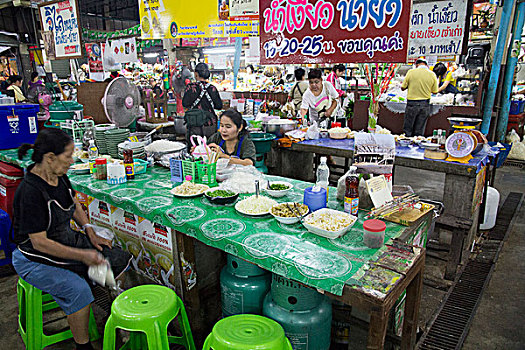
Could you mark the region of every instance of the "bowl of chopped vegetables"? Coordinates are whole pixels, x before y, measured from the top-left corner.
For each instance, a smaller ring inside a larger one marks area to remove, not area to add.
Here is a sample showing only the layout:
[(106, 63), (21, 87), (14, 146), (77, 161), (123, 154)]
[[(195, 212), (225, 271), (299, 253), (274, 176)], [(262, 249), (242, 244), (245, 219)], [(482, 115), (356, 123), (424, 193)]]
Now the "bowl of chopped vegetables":
[(299, 222), (301, 218), (309, 212), (309, 207), (302, 203), (288, 202), (280, 203), (275, 205), (271, 208), (270, 212), (275, 218), (275, 219), (284, 224), (293, 224)]
[(211, 188), (204, 193), (204, 196), (212, 203), (222, 205), (231, 204), (235, 202), (239, 196), (239, 193), (228, 190), (217, 188)]
[(293, 187), (292, 183), (281, 181), (272, 181), (268, 183), (268, 187), (264, 190), (272, 197), (273, 197), (277, 198), (285, 196)]

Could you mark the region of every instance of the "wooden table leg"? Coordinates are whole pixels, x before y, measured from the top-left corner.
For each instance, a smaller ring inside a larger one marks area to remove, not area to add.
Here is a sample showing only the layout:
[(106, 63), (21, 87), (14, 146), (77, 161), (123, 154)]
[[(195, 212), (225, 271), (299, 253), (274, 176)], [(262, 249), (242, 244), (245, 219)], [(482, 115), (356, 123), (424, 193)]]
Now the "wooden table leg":
[(384, 348), (384, 345), (387, 328), (388, 322), (388, 317), (389, 313), (387, 313), (376, 311), (372, 311), (370, 314), (370, 318), (368, 338), (367, 345), (367, 350), (380, 350)]
[(409, 350), (414, 348), (417, 332), (419, 308), (420, 307), (422, 287), (423, 277), (423, 269), (424, 263), (421, 264), (421, 269), (408, 286), (406, 290), (405, 313), (402, 334), (401, 350)]

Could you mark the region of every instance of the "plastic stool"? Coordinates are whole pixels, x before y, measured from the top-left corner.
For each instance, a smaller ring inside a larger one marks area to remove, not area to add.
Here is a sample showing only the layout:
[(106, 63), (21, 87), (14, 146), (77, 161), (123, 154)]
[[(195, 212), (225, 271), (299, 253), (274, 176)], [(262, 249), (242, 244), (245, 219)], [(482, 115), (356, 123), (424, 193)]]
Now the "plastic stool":
[[(19, 332), (27, 349), (31, 349), (40, 350), (47, 346), (72, 338), (71, 329), (50, 335), (44, 334), (43, 325), (43, 312), (56, 309), (61, 307), (53, 300), (51, 295), (43, 292), (20, 278), (17, 285), (17, 295), (19, 306)], [(94, 316), (92, 310), (90, 310), (89, 329), (90, 341), (98, 340), (100, 336), (97, 330)]]
[(263, 350), (293, 350), (289, 341), (285, 336), (283, 328), (275, 321), (259, 315), (243, 314), (228, 317), (221, 320), (214, 325), (212, 332), (206, 339), (202, 350), (248, 350), (252, 349)]
[[(105, 326), (103, 348), (104, 350), (115, 349), (116, 329), (118, 328), (132, 332), (129, 340), (123, 348), (159, 350), (169, 350), (169, 343), (182, 345), (188, 350), (196, 350), (194, 342), (186, 312), (183, 303), (173, 290), (159, 285), (141, 285), (125, 291), (116, 298), (111, 307), (111, 314)], [(167, 336), (167, 326), (178, 315), (182, 337)]]

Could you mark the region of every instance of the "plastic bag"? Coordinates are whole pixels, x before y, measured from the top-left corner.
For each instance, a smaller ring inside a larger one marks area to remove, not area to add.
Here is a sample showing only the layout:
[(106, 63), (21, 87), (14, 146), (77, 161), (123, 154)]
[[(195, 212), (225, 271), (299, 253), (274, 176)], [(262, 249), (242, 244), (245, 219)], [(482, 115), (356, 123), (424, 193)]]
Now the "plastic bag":
[(99, 284), (103, 287), (106, 286), (113, 288), (116, 288), (116, 283), (113, 272), (110, 265), (109, 261), (105, 260), (105, 262), (101, 264), (97, 265), (93, 265), (89, 266), (88, 271), (88, 275), (90, 279)]
[(255, 193), (255, 180), (259, 180), (260, 185), (260, 189), (266, 188), (268, 183), (263, 174), (257, 170), (254, 166), (249, 166), (235, 165), (226, 180), (222, 183), (220, 187), (224, 189), (229, 190), (240, 193)]
[(192, 135), (191, 138), (191, 142), (194, 147), (195, 147), (192, 153), (192, 155), (198, 158), (202, 158), (204, 162), (207, 162), (208, 160), (209, 155), (211, 155), (213, 151), (209, 148), (206, 142), (206, 137), (202, 137), (197, 135)]
[(102, 238), (107, 239), (111, 241), (113, 241), (114, 237), (114, 233), (110, 230), (104, 227), (100, 227), (92, 224), (88, 224), (84, 226), (87, 227), (91, 227), (94, 231), (96, 235)]
[(507, 143), (509, 143), (520, 142), (520, 138), (516, 131), (513, 129), (507, 134), (506, 139)]
[(340, 177), (337, 183), (337, 198), (339, 201), (343, 201), (346, 189), (346, 185), (345, 180), (346, 182), (346, 177), (350, 174), (350, 170)]
[(521, 142), (512, 142), (512, 147), (507, 158), (510, 159), (521, 160), (525, 160), (525, 144)]
[(317, 122), (313, 122), (313, 123), (308, 129), (306, 133), (306, 139), (319, 139), (320, 132), (318, 127)]

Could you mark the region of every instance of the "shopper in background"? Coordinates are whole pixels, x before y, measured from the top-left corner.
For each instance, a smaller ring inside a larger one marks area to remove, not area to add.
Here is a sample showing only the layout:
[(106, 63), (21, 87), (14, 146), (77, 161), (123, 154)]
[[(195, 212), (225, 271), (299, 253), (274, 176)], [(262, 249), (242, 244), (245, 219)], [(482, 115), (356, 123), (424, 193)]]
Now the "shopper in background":
[(9, 79), (10, 86), (6, 89), (9, 91), (13, 91), (14, 93), (15, 102), (18, 103), (26, 101), (26, 97), (24, 95), (22, 91), (23, 78), (21, 76), (17, 75), (11, 75)]
[(297, 68), (294, 72), (296, 82), (290, 91), (288, 95), (288, 101), (292, 101), (295, 108), (296, 113), (300, 111), (300, 108), (302, 103), (302, 99), (304, 94), (307, 90), (309, 86), (309, 82), (305, 79), (306, 73), (305, 69), (301, 68)]
[(322, 80), (322, 73), (320, 69), (312, 69), (308, 74), (309, 86), (308, 90), (304, 93), (301, 106), (301, 117), (305, 117), (308, 112), (310, 122), (317, 122), (320, 127), (329, 127), (327, 122), (331, 118), (337, 105), (337, 100), (339, 96), (333, 85)]
[(339, 95), (338, 100), (337, 98), (338, 106), (336, 109), (336, 117), (340, 117), (344, 115), (344, 111), (342, 107), (343, 105), (343, 99), (347, 96), (346, 92), (342, 90), (340, 79), (345, 73), (345, 66), (342, 64), (337, 64), (332, 68), (332, 72), (327, 76), (327, 81), (332, 84)]
[(444, 63), (439, 62), (434, 66), (433, 71), (438, 79), (438, 83), (439, 87), (437, 92), (439, 93), (443, 92), (444, 93), (451, 93), (455, 94), (459, 92), (456, 86), (456, 79), (452, 75), (452, 70), (448, 70)]
[(36, 86), (42, 86), (44, 85), (37, 72), (33, 72), (32, 71), (30, 80), (28, 84), (28, 89), (30, 89)]
[(150, 85), (155, 97), (158, 98), (162, 97), (164, 92), (163, 91), (162, 87), (161, 87), (156, 79), (152, 77), (149, 80)]
[(401, 89), (408, 90), (407, 97), (407, 104), (405, 112), (403, 131), (407, 137), (418, 136), (423, 136), (425, 131), (426, 123), (430, 113), (430, 98), (432, 93), (437, 93), (438, 87), (436, 75), (429, 69), (425, 58), (418, 58), (415, 63), (416, 68), (409, 70), (402, 84)]
[[(186, 87), (182, 102), (183, 106), (186, 109), (185, 118), (187, 125), (187, 134), (188, 148), (190, 145), (190, 136), (197, 135), (209, 137), (217, 132), (217, 116), (214, 110), (219, 110), (223, 108), (223, 104), (218, 91), (215, 86), (206, 81), (210, 78), (210, 72), (206, 63), (198, 63), (195, 68), (195, 76), (196, 82), (188, 84)], [(195, 109), (204, 112), (199, 114)]]

